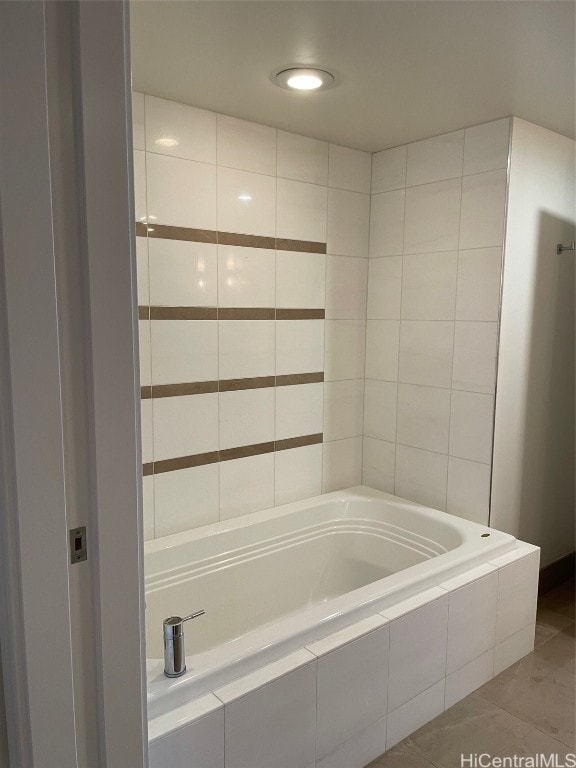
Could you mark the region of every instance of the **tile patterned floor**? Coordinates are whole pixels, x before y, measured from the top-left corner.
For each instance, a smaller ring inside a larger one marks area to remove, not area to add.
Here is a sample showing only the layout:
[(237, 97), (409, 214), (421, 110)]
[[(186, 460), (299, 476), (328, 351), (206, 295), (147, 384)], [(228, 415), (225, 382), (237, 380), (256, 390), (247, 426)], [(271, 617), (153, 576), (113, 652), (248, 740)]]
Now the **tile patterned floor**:
[(409, 737), (371, 764), (369, 768), (461, 768), (461, 754), (486, 753), (500, 757), (517, 755), (558, 754), (560, 759), (575, 751), (575, 690), (576, 686), (575, 597), (575, 584), (573, 580), (542, 596), (539, 602), (534, 652), (523, 659)]

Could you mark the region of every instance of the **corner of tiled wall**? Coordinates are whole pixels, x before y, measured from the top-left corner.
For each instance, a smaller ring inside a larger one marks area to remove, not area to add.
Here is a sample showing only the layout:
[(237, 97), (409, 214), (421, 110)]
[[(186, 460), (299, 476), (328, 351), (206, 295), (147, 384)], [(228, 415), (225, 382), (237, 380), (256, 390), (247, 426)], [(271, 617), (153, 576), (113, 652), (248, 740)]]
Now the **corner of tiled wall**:
[(143, 447), (145, 539), (155, 538), (361, 482), (367, 273), (371, 162), (370, 154), (135, 92), (133, 106)]
[(508, 118), (373, 154), (372, 165), (369, 277), (367, 320), (363, 483), (486, 524), (488, 515), (502, 256), (505, 216), (510, 122)]

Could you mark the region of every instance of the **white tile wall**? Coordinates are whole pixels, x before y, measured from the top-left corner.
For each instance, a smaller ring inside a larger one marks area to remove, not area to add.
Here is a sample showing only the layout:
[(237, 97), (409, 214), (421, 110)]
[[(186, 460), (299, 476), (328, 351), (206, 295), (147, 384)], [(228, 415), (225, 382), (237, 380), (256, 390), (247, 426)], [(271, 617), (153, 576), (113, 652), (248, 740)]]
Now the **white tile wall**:
[(323, 430), (325, 441), (338, 440), (345, 438), (361, 436), (363, 427), (364, 391), (364, 381), (360, 379), (353, 379), (349, 380), (324, 382), (324, 419)]
[(367, 317), (371, 319), (384, 319), (391, 320), (400, 319), (402, 290), (402, 264), (403, 260), (401, 256), (381, 258), (370, 258), (369, 263), (368, 298), (367, 303)]
[(325, 325), (324, 368), (326, 380), (357, 379), (364, 377), (365, 355), (366, 323), (361, 320), (326, 320)]
[(393, 381), (398, 380), (400, 322), (393, 320), (368, 320), (366, 327), (366, 378)]
[(396, 190), (379, 194), (372, 195), (370, 218), (370, 257), (394, 256), (402, 253), (404, 236), (405, 190)]
[(362, 437), (352, 438), (324, 442), (323, 459), (323, 476), (322, 493), (327, 493), (341, 489), (353, 487), (361, 484), (362, 472)]
[(507, 172), (503, 170), (498, 170), (463, 177), (462, 186), (462, 208), (460, 238), (460, 247), (464, 249), (469, 248), (483, 248), (502, 245), (503, 241), (507, 178)]
[(398, 392), (398, 385), (395, 383), (370, 379), (365, 379), (364, 408), (364, 433), (369, 436), (390, 442), (395, 442), (396, 436)]
[[(219, 418), (219, 449), (224, 449), (273, 441), (275, 437), (275, 408), (274, 387), (222, 392), (218, 394)], [(308, 434), (304, 432), (297, 434)]]
[(498, 327), (497, 323), (479, 322), (456, 322), (455, 327), (452, 384), (454, 389), (493, 394), (495, 389)]
[(272, 128), (255, 123), (224, 115), (217, 115), (217, 137), (218, 164), (222, 166), (269, 175), (276, 175), (276, 131)]
[(359, 258), (342, 256), (327, 256), (326, 261), (326, 319), (362, 319), (366, 317), (366, 301), (368, 270), (368, 260)]
[(401, 146), (376, 153), (372, 156), (372, 179), (371, 190), (372, 194), (376, 194), (406, 187), (406, 178), (407, 146)]
[(222, 520), (274, 506), (274, 478), (275, 462), (273, 452), (261, 455), (249, 457), (222, 462), (219, 467), (220, 483), (220, 519)]
[(447, 511), (460, 517), (482, 524), (486, 524), (489, 513), (490, 481), (490, 465), (454, 457), (450, 457), (448, 468)]
[(226, 307), (274, 307), (276, 290), (276, 268), (275, 251), (267, 249), (218, 245), (218, 299), (214, 301), (213, 305), (219, 304)]
[(364, 257), (368, 255), (370, 207), (370, 195), (330, 188), (328, 194), (328, 215), (327, 244), (328, 254), (335, 255)]
[(362, 480), (363, 484), (389, 493), (394, 493), (395, 483), (395, 462), (396, 446), (395, 442), (389, 442), (369, 437), (364, 437), (363, 446), (363, 469)]
[(281, 440), (299, 436), (321, 433), (323, 428), (323, 393), (324, 385), (320, 383), (312, 383), (293, 386), (282, 386), (276, 388), (276, 439)]
[(452, 371), (454, 329), (453, 323), (445, 322), (404, 321), (401, 325), (400, 331), (399, 380), (408, 383), (450, 388)]
[[(168, 155), (211, 164), (216, 163), (216, 115), (212, 112), (146, 95), (145, 98), (146, 148), (149, 153)], [(166, 139), (173, 141), (167, 143)]]
[(275, 371), (276, 337), (274, 321), (227, 320), (218, 322), (218, 343), (219, 379), (230, 379), (267, 376), (274, 375)]
[(194, 161), (147, 152), (146, 157), (147, 191), (148, 215), (151, 225), (156, 222), (166, 225), (170, 225), (201, 229), (216, 229), (216, 166)]
[(450, 407), (450, 391), (433, 387), (417, 386), (399, 383), (397, 393), (397, 440), (404, 445), (420, 448), (447, 454), (449, 437)]
[(324, 362), (324, 320), (281, 320), (276, 322), (276, 375), (283, 375), (322, 371)]
[[(215, 380), (218, 375), (218, 325), (216, 321), (162, 320), (154, 320), (150, 322), (151, 332), (152, 380), (153, 384), (169, 384)], [(194, 350), (194, 354), (190, 354), (190, 350)]]
[(436, 251), (450, 251), (458, 248), (459, 223), (460, 224), (461, 178), (408, 188), (406, 193), (405, 233), (404, 238), (404, 253), (426, 253)]
[(156, 398), (153, 404), (154, 454), (155, 461), (193, 455), (218, 450), (218, 393)]
[(462, 176), (464, 144), (464, 131), (462, 130), (413, 143), (408, 146), (406, 187), (421, 185)]
[(326, 242), (327, 187), (285, 179), (277, 179), (277, 237), (282, 238), (321, 242)]
[(403, 258), (402, 284), (402, 301), (401, 314), (403, 320), (453, 320), (455, 311), (456, 284), (457, 276), (457, 251), (407, 255)]
[(272, 237), (276, 236), (276, 183), (274, 177), (218, 166), (218, 212), (217, 227), (219, 231)]
[[(324, 308), (326, 299), (326, 258), (323, 254), (291, 252), (278, 250), (276, 254), (276, 306), (282, 308)], [(365, 286), (362, 295), (365, 296)]]
[(151, 238), (147, 241), (142, 238), (137, 238), (137, 243), (148, 242), (149, 262), (149, 300), (140, 303), (158, 306), (217, 306), (218, 278), (217, 245), (212, 244)]
[(436, 509), (444, 510), (446, 506), (448, 456), (441, 454), (397, 444), (396, 449), (395, 482), (395, 491), (398, 496), (412, 500)]
[(329, 145), (322, 141), (279, 130), (277, 137), (277, 171), (278, 177), (322, 185), (327, 185), (328, 175), (328, 159)]
[[(372, 159), (372, 205), (367, 314), (363, 481), (478, 522), (488, 522), (493, 402), (495, 385), (502, 255), (510, 121), (506, 119), (376, 153)], [(393, 322), (397, 320), (398, 334), (392, 332)], [(394, 390), (389, 383), (398, 381)]]
[(219, 518), (218, 497), (218, 468), (215, 463), (171, 472), (161, 473), (154, 476), (155, 527), (155, 536), (160, 537), (192, 528), (217, 522)]
[(275, 458), (275, 504), (279, 505), (300, 499), (320, 495), (322, 487), (322, 468), (323, 454), (322, 445), (315, 445), (283, 450), (276, 453)]
[(345, 190), (366, 193), (370, 193), (371, 181), (371, 158), (368, 153), (337, 145), (330, 145), (329, 158), (329, 186)]
[(464, 165), (464, 174), (471, 174), (507, 168), (509, 147), (510, 121), (507, 117), (500, 120), (466, 129), (465, 134)]
[[(491, 439), (509, 120), (502, 120), (372, 155), (161, 99), (134, 93), (134, 139), (138, 218), (153, 223), (327, 243), (327, 255), (152, 238), (138, 241), (139, 302), (162, 306), (326, 309), (326, 320), (141, 321), (141, 384), (169, 384), (325, 371), (325, 384), (284, 387), (275, 392), (252, 390), (184, 398), (161, 398), (153, 418), (147, 404), (143, 421), (145, 457), (160, 460), (180, 453), (213, 450), (323, 431), (326, 443), (233, 462), (219, 468), (215, 504), (223, 518), (261, 508), (273, 499), (286, 501), (361, 481), (483, 522), (489, 497)], [(186, 401), (217, 402), (201, 414), (200, 429), (189, 430), (193, 409)], [(244, 460), (247, 492), (233, 494), (233, 485)], [(147, 517), (156, 520), (154, 482), (148, 481)]]
[(458, 391), (452, 391), (450, 427), (450, 455), (481, 462), (489, 464), (491, 460), (492, 440), (492, 426), (494, 399), (492, 395)]
[(459, 252), (456, 312), (456, 320), (481, 321), (499, 321), (499, 311), (502, 259), (502, 249), (497, 247), (484, 249), (463, 250)]
[(133, 138), (133, 148), (136, 150), (145, 150), (146, 146), (145, 131), (145, 109), (144, 105), (145, 101), (144, 94), (133, 91), (132, 98), (132, 116)]

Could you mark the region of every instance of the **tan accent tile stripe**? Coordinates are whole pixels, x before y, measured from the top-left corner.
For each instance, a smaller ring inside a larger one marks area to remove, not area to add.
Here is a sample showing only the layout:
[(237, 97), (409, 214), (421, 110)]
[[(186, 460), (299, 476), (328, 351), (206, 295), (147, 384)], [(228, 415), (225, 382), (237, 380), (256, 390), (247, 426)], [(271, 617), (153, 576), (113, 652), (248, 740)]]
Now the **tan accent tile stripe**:
[(207, 230), (155, 224), (148, 225), (148, 237), (153, 238), (168, 239), (175, 240), (217, 244), (217, 232), (213, 230)]
[(268, 453), (274, 452), (274, 442), (263, 443), (237, 447), (220, 451), (220, 461), (227, 461), (242, 458), (260, 455)]
[(218, 392), (218, 381), (207, 381), (205, 382), (198, 382), (162, 385), (154, 385), (150, 388), (151, 392), (150, 397), (157, 398), (194, 395), (212, 393)]
[(276, 238), (270, 237), (224, 232), (217, 231), (217, 236), (218, 244), (225, 245), (250, 247), (255, 248), (270, 249), (274, 250), (276, 247)]
[(150, 320), (216, 320), (218, 317), (218, 310), (214, 307), (180, 307), (158, 306), (150, 306)]
[(276, 309), (276, 320), (296, 320), (319, 319), (325, 319), (325, 309)]
[(268, 307), (239, 308), (154, 306), (139, 306), (139, 319), (164, 320), (272, 320), (296, 320), (325, 319), (325, 309), (276, 309)]
[(267, 376), (265, 377), (258, 377), (238, 379), (220, 380), (219, 385), (219, 391), (223, 392), (251, 389), (275, 387), (275, 376)]
[(312, 383), (324, 382), (324, 372), (313, 372), (315, 373), (293, 374), (278, 376), (276, 378), (276, 387), (284, 386), (288, 386)]
[(327, 250), (327, 243), (308, 241), (303, 241), (277, 238), (276, 245), (277, 250), (281, 250), (316, 253), (321, 254), (326, 254)]
[(275, 320), (275, 308), (218, 308), (218, 320)]
[(163, 460), (154, 462), (153, 467), (154, 474), (158, 474), (166, 472), (173, 471), (200, 466), (216, 463), (219, 461), (219, 451), (212, 452), (181, 457)]
[(246, 378), (225, 380), (156, 385), (141, 386), (141, 398), (145, 399), (192, 395), (221, 392), (227, 392), (252, 389), (267, 388), (315, 383), (320, 383), (324, 381), (324, 372), (313, 372), (311, 373), (282, 375), (277, 377), (271, 376)]
[(157, 461), (153, 463), (143, 464), (143, 474), (146, 476), (216, 463), (220, 461), (226, 461), (269, 453), (277, 451), (323, 443), (323, 433), (292, 438), (274, 442), (269, 442), (238, 447), (206, 453)]
[(197, 229), (153, 223), (136, 222), (136, 235), (144, 237), (199, 242), (266, 249), (305, 252), (323, 254), (327, 253), (327, 244), (322, 242), (296, 240), (255, 235), (226, 232), (211, 230)]
[(323, 433), (281, 440), (275, 442), (275, 450), (278, 451), (317, 444), (323, 442)]

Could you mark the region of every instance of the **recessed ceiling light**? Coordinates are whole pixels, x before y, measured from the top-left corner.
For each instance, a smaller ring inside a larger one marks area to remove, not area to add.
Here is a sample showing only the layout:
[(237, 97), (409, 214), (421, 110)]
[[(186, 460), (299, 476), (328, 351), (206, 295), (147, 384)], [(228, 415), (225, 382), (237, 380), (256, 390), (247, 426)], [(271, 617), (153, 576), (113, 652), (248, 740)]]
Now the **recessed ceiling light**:
[(334, 77), (331, 73), (324, 70), (311, 68), (288, 68), (276, 74), (274, 82), (281, 87), (292, 90), (303, 91), (311, 91), (329, 87), (334, 84)]
[(179, 141), (173, 138), (169, 137), (161, 137), (155, 140), (155, 144), (165, 147), (173, 147), (179, 145)]
[(248, 194), (241, 194), (237, 197), (241, 201), (250, 201), (252, 200), (252, 196)]

